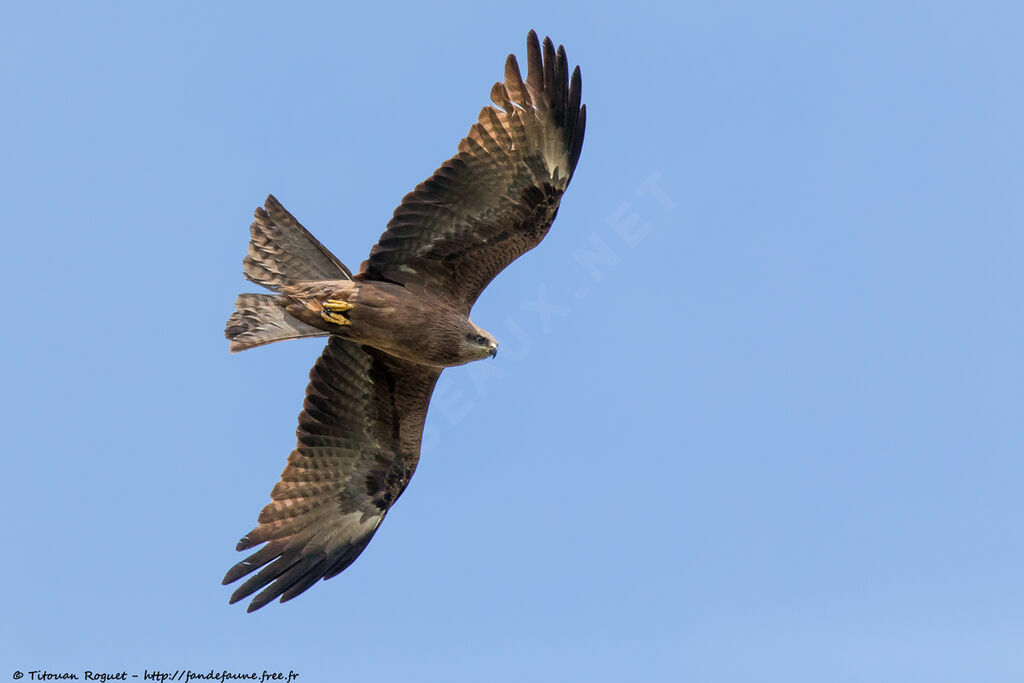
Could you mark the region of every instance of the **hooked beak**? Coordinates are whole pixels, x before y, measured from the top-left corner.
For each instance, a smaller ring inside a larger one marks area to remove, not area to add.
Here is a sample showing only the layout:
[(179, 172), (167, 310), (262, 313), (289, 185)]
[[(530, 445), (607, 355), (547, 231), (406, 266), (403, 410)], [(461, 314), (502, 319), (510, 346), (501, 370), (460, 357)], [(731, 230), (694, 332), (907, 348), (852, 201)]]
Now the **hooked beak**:
[(489, 347), (489, 356), (492, 358), (496, 358), (498, 346), (496, 342), (492, 342)]

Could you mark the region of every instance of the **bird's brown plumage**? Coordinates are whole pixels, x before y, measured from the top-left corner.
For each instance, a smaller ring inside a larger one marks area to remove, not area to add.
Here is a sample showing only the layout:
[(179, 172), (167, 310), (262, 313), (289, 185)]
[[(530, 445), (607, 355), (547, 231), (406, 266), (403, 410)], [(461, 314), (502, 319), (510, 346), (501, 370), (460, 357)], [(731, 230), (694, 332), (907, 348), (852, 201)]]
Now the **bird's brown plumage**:
[[(570, 77), (565, 52), (530, 32), (527, 43), (528, 75), (523, 81), (514, 55), (506, 61), (505, 80), (492, 88), (493, 107), (485, 107), (454, 156), (402, 200), (387, 228), (355, 276), (271, 196), (256, 213), (244, 267), (246, 277), (278, 294), (241, 294), (226, 329), (232, 352), (288, 338), (330, 334), (329, 342), (311, 372), (297, 432), (298, 443), (255, 528), (237, 544), (240, 551), (265, 544), (226, 573), (224, 584), (255, 572), (230, 598), (233, 603), (260, 591), (248, 606), (250, 612), (279, 597), (283, 602), (345, 569), (361, 552), (415, 471), (430, 394), (443, 368), (495, 354), (494, 340), (467, 319), (480, 292), (504, 267), (540, 242), (552, 224), (579, 157), (586, 121), (578, 66)], [(326, 301), (345, 314), (328, 315)]]

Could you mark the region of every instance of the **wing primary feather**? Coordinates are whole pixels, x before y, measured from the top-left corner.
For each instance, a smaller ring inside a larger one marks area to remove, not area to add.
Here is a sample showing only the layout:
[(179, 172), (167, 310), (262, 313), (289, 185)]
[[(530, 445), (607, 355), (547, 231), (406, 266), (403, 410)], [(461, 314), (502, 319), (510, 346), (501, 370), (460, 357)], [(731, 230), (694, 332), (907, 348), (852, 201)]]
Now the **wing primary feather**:
[(564, 47), (559, 45), (555, 62), (553, 83), (547, 89), (551, 93), (553, 114), (557, 126), (567, 128), (566, 112), (567, 108), (568, 80), (567, 60)]
[(251, 612), (261, 608), (278, 597), (309, 574), (316, 576), (321, 575), (317, 570), (321, 568), (325, 560), (324, 555), (320, 554), (304, 557), (287, 569), (253, 599), (247, 608), (247, 612)]
[(549, 94), (555, 83), (554, 71), (555, 63), (555, 52), (553, 44), (549, 37), (545, 37), (542, 47), (543, 51), (543, 59), (545, 94)]
[(301, 560), (299, 553), (290, 553), (281, 556), (261, 569), (258, 573), (247, 580), (233, 593), (229, 600), (230, 605), (244, 599), (264, 586), (276, 579)]
[(490, 97), (493, 103), (507, 113), (511, 114), (513, 108), (508, 93), (504, 84), (499, 82), (494, 84), (491, 91)]
[(284, 603), (296, 597), (307, 590), (319, 580), (324, 577), (324, 573), (323, 569), (330, 560), (326, 558), (313, 569), (309, 571), (282, 593), (280, 602)]
[(365, 547), (365, 544), (361, 546), (353, 546), (347, 549), (336, 558), (330, 568), (325, 571), (323, 578), (326, 580), (332, 578), (346, 569), (357, 559)]
[(540, 46), (536, 32), (532, 30), (528, 33), (527, 40), (527, 60), (528, 66), (527, 85), (533, 91), (539, 93), (544, 91), (544, 81), (543, 66)]
[[(581, 72), (579, 66), (576, 66), (574, 70), (570, 81), (567, 108), (565, 115), (565, 125), (574, 129), (578, 119), (579, 110), (581, 102)], [(571, 136), (568, 146), (571, 153), (572, 145)]]
[(510, 96), (512, 103), (519, 105), (522, 109), (527, 109), (533, 106), (533, 102), (528, 91), (522, 79), (517, 60), (514, 54), (510, 54), (506, 60), (505, 73), (505, 84)]
[[(280, 555), (284, 544), (280, 542), (272, 542), (233, 566), (226, 574), (223, 580), (223, 585), (230, 584), (238, 579), (251, 573), (274, 559)], [(241, 550), (245, 548), (238, 548)]]
[(574, 126), (572, 140), (570, 144), (570, 167), (574, 170), (580, 156), (585, 132), (586, 122), (586, 105), (581, 105), (576, 125)]

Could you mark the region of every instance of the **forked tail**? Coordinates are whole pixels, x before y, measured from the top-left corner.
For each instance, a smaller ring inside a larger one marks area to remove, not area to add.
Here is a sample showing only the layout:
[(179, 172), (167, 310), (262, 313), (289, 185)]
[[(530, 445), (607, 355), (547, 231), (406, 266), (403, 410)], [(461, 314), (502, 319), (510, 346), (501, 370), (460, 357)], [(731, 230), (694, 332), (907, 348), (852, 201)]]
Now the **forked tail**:
[[(262, 207), (256, 209), (254, 222), (250, 226), (251, 238), (247, 255), (243, 261), (244, 274), (251, 281), (278, 292), (282, 287), (300, 282), (352, 279), (352, 273), (285, 209), (271, 194)], [(279, 295), (257, 294), (240, 294), (235, 303), (235, 311), (228, 319), (224, 335), (230, 340), (230, 351), (235, 352), (281, 340), (305, 337), (326, 336), (326, 332), (302, 322), (289, 314), (284, 308), (284, 301)]]

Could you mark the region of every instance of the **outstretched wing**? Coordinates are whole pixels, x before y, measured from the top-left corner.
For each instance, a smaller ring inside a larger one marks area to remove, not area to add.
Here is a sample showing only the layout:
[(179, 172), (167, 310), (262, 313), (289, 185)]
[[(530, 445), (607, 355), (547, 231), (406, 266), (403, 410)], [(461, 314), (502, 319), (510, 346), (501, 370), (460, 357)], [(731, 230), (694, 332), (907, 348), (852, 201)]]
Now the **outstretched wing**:
[(404, 198), (377, 244), (372, 249), (356, 279), (384, 280), (433, 291), (436, 295), (449, 297), (455, 309), (468, 313), (480, 293), (495, 276), (520, 255), (537, 245), (548, 231), (577, 164), (584, 136), (586, 107), (581, 105), (581, 77), (577, 66), (570, 80), (564, 47), (556, 51), (548, 37), (541, 46), (532, 30), (527, 41), (528, 75), (524, 83), (514, 54), (507, 58), (504, 83), (496, 83), (490, 95), (495, 106), (485, 107), (465, 138), (460, 142), (458, 153)]
[(365, 548), (387, 512), (409, 482), (418, 462), (424, 420), (432, 390), (440, 372), (397, 359), (378, 351), (332, 336), (311, 372), (297, 432), (298, 443), (271, 494), (272, 501), (259, 514), (259, 525), (239, 542), (237, 551), (267, 544), (230, 569), (223, 580), (226, 585), (259, 569), (230, 598), (232, 604), (262, 589), (247, 608), (250, 613), (280, 596), (282, 603), (304, 592), (319, 579), (329, 579), (347, 568)]

